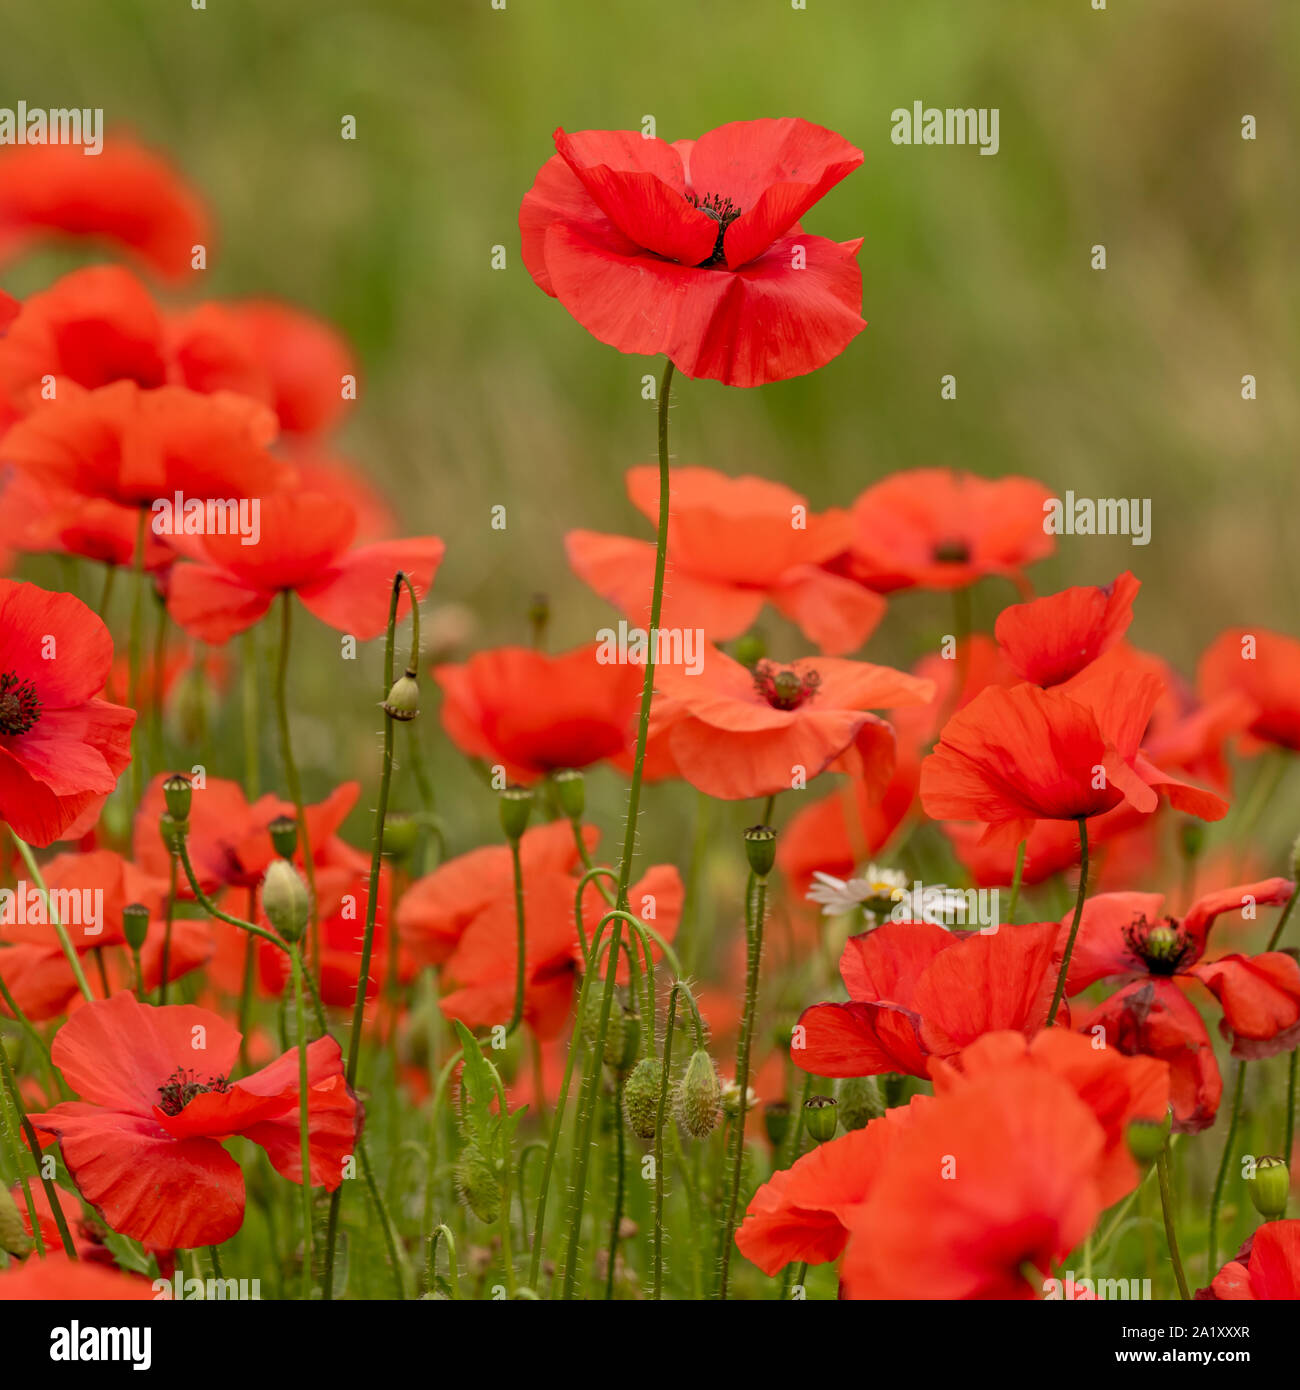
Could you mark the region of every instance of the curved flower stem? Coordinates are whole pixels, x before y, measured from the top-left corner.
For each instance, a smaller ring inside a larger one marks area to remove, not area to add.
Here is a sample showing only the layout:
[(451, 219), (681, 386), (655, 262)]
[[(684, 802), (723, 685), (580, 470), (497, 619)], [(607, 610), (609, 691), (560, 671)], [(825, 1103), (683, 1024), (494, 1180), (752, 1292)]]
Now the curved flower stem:
[(1087, 891), (1087, 883), (1089, 856), (1086, 818), (1080, 817), (1078, 821), (1080, 840), (1080, 873), (1078, 890), (1071, 928), (1061, 964), (1054, 993), (1047, 1017), (1045, 1026), (1050, 1028), (1054, 1023), (1065, 989), (1071, 957), (1078, 932)]
[(143, 766), (143, 721), (139, 716), (139, 701), (143, 638), (143, 599), (146, 580), (144, 562), (148, 512), (141, 506), (138, 517), (135, 548), (132, 561), (133, 587), (129, 634), (128, 705), (137, 712), (132, 732), (132, 755), (130, 777), (131, 806), (133, 810), (140, 802)]
[(443, 1224), (437, 1227), (428, 1238), (428, 1251), (426, 1280), (428, 1292), (432, 1293), (436, 1285), (436, 1260), (438, 1243), (441, 1238), (447, 1247), (449, 1279), (452, 1300), (460, 1300), (461, 1296), (458, 1271), (456, 1246), (453, 1234), (447, 1225)]
[(310, 1301), (312, 1290), (313, 1227), (310, 1164), (310, 1132), (308, 1070), (302, 958), (300, 946), (295, 946), (290, 953), (295, 1004), (298, 1063), (299, 1097), (299, 1136), (300, 1140), (303, 1240), (302, 1298)]
[(1243, 1059), (1238, 1063), (1232, 1103), (1229, 1113), (1229, 1123), (1222, 1156), (1217, 1173), (1209, 1213), (1207, 1249), (1209, 1277), (1213, 1279), (1217, 1269), (1219, 1215), (1227, 1174), (1232, 1162), (1234, 1144), (1243, 1102), (1246, 1073), (1246, 1063)]
[(172, 938), (177, 889), (178, 864), (176, 854), (169, 854), (169, 887), (165, 912), (165, 929), (161, 961), (161, 970), (158, 1001), (160, 1006), (167, 1003), (168, 984)]
[[(349, 1089), (354, 1089), (358, 1066), (364, 1019), (364, 1009), (373, 948), (381, 864), (383, 833), (393, 769), (393, 719), (385, 713), (382, 766), (369, 880), (366, 917), (356, 996), (347, 1056), (346, 1078)], [(387, 622), (381, 703), (387, 700), (391, 688), (397, 611), (404, 576), (399, 570), (394, 579)], [(332, 1193), (328, 1220), (323, 1288), (323, 1299), (328, 1302), (332, 1295), (333, 1266), (342, 1189), (341, 1183)]]
[[(45, 1176), (41, 1161), (42, 1151), (38, 1136), (27, 1115), (3, 1042), (0, 1038), (0, 1082), (7, 1094), (27, 1141), (34, 1164), (56, 1223), (65, 1254), (73, 1261), (78, 1257), (57, 1191), (51, 1179)], [(37, 1233), (37, 1223), (33, 1220), (33, 1234)]]
[(319, 946), (318, 911), (313, 854), (305, 814), (305, 805), (299, 772), (292, 748), (287, 699), (287, 683), (290, 655), (292, 616), (292, 592), (286, 589), (282, 593), (280, 644), (274, 693), (281, 750), (290, 797), (295, 807), (299, 839), (310, 896), (312, 957), (314, 966), (319, 969)]
[(1191, 1296), (1180, 1256), (1174, 1220), (1174, 1212), (1168, 1164), (1168, 1150), (1167, 1145), (1157, 1159), (1158, 1178), (1164, 1224), (1168, 1248), (1181, 1298), (1184, 1302), (1190, 1300)]
[(718, 1296), (721, 1301), (727, 1300), (730, 1257), (742, 1174), (750, 1060), (754, 1027), (768, 880), (751, 872), (746, 896), (748, 953), (744, 1009), (735, 1080), (738, 1090), (738, 1112), (730, 1138), (732, 1146), (730, 1186), (722, 1231)]
[(583, 895), (588, 884), (594, 881), (599, 883), (608, 905), (613, 906), (613, 898), (600, 879), (606, 877), (617, 881), (617, 873), (612, 869), (602, 866), (590, 866), (579, 880), (575, 894), (575, 924), (584, 960), (590, 962), (590, 955), (586, 940), (582, 911)]
[(1014, 924), (1015, 918), (1022, 882), (1026, 854), (1027, 840), (1022, 840), (1018, 847), (1006, 918), (1007, 924)]
[(79, 990), (88, 1002), (95, 1001), (78, 955), (56, 910), (30, 846), (10, 828), (10, 834), (26, 869), (45, 901), (46, 909)]

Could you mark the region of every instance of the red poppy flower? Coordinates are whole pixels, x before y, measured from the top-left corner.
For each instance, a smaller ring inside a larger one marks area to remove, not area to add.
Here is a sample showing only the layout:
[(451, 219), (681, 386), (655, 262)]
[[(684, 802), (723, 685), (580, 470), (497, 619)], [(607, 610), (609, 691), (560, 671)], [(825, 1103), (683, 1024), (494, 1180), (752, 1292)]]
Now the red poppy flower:
[(1169, 1071), (1163, 1062), (1144, 1056), (1127, 1057), (1115, 1049), (1096, 1048), (1089, 1037), (1052, 1027), (1027, 1040), (1021, 1033), (1002, 1032), (985, 1034), (950, 1060), (933, 1059), (930, 1068), (937, 1098), (978, 1080), (1005, 1074), (1008, 1069), (1019, 1067), (1042, 1069), (1068, 1082), (1102, 1125), (1105, 1141), (1096, 1172), (1102, 1207), (1108, 1207), (1134, 1189), (1141, 1175), (1128, 1149), (1127, 1132), (1130, 1121), (1141, 1119), (1164, 1121), (1169, 1105)]
[[(31, 1116), (34, 1127), (58, 1138), (65, 1162), (81, 1193), (114, 1230), (157, 1247), (187, 1248), (224, 1242), (242, 1226), (244, 1203), (243, 1175), (220, 1141), (239, 1134), (262, 1147), (278, 1173), (301, 1183), (297, 1048), (291, 1049), (267, 1067), (237, 1081), (229, 1078), (239, 1052), (240, 1034), (217, 1015), (189, 1005), (150, 1007), (122, 993), (79, 1009), (55, 1037), (51, 1053), (69, 1085), (84, 1098)], [(360, 1131), (361, 1111), (343, 1076), (339, 1045), (331, 1036), (308, 1044), (310, 1182), (334, 1191)]]
[[(148, 932), (140, 954), (146, 989), (156, 988), (161, 981), (166, 926), (161, 913), (167, 890), (167, 881), (148, 876), (110, 850), (61, 854), (44, 866), (43, 874), (60, 919), (88, 975), (94, 976), (100, 963), (109, 979), (123, 987), (134, 986), (135, 976), (123, 929), (123, 907), (140, 903), (151, 911)], [(0, 916), (0, 975), (18, 1005), (29, 1018), (42, 1021), (66, 1012), (80, 996), (78, 985), (44, 909), (36, 921), (19, 919), (16, 905)], [(178, 917), (173, 921), (167, 958), (169, 982), (202, 965), (212, 955), (213, 939), (207, 923)], [(37, 904), (29, 901), (23, 910), (24, 919)], [(0, 1016), (8, 1012), (0, 1001)]]
[(1215, 1277), (1209, 1291), (1198, 1291), (1197, 1297), (1228, 1301), (1300, 1300), (1300, 1220), (1276, 1220), (1259, 1226), (1236, 1259), (1225, 1264)]
[(976, 820), (987, 823), (983, 844), (1018, 845), (1042, 819), (1072, 820), (1100, 815), (1125, 802), (1144, 814), (1156, 810), (1159, 791), (1178, 809), (1207, 820), (1221, 819), (1228, 809), (1222, 798), (1162, 771), (1141, 751), (1140, 742), (1162, 689), (1159, 679), (1148, 672), (1136, 672), (1120, 652), (1110, 652), (1061, 685), (1045, 691), (1033, 685), (986, 689), (946, 724), (938, 746), (921, 767), (921, 799), (926, 812), (936, 819)]
[(1000, 575), (1022, 583), (1024, 567), (1052, 553), (1055, 538), (1044, 531), (1044, 504), (1051, 495), (1042, 484), (1015, 476), (991, 480), (946, 469), (922, 469), (896, 473), (863, 491), (850, 510), (856, 528), (853, 547), (847, 561), (848, 573), (882, 594), (907, 587), (941, 590), (963, 588), (988, 575)]
[(449, 738), (464, 753), (504, 767), (510, 779), (527, 784), (555, 770), (583, 767), (628, 752), (634, 745), (634, 727), (644, 676), (642, 666), (629, 662), (601, 662), (599, 645), (590, 644), (556, 656), (520, 647), (504, 647), (478, 653), (463, 665), (438, 665), (433, 673), (443, 692), (442, 723)]
[(841, 1269), (843, 1296), (855, 1299), (1033, 1299), (1042, 1293), (1042, 1279), (1025, 1273), (1029, 1265), (1043, 1277), (1087, 1235), (1104, 1206), (1098, 1176), (1105, 1149), (1105, 1134), (1095, 1115), (1070, 1083), (1045, 1068), (1025, 1066), (1001, 1069), (934, 1100), (898, 1138), (866, 1201), (845, 1213), (850, 1238)]
[(143, 391), (133, 380), (124, 380), (45, 406), (16, 423), (0, 442), (0, 457), (47, 484), (91, 498), (102, 498), (130, 508), (151, 508), (154, 502), (180, 493), (187, 499), (231, 499), (259, 497), (283, 483), (284, 469), (263, 447), (274, 433), (274, 417), (258, 403), (228, 394), (205, 396), (175, 386)]
[(657, 694), (652, 711), (652, 730), (667, 730), (671, 753), (683, 776), (700, 791), (728, 800), (771, 795), (808, 780), (835, 764), (836, 771), (861, 770), (873, 794), (882, 790), (894, 766), (894, 735), (890, 725), (869, 710), (927, 703), (934, 690), (931, 682), (885, 667), (838, 658), (803, 658), (786, 665), (763, 660), (752, 671), (710, 645), (705, 647), (698, 675), (686, 667), (663, 666), (656, 671)]
[(1045, 1025), (1056, 978), (1056, 923), (1001, 926), (994, 932), (960, 935), (928, 922), (890, 922), (848, 939), (839, 968), (851, 1002), (815, 1004), (802, 1013), (790, 1057), (804, 1072), (827, 1077), (852, 1077), (894, 1073), (928, 1077), (930, 1057), (949, 1057), (988, 1031), (1011, 1029), (1031, 1036)]
[[(356, 515), (336, 495), (284, 492), (261, 498), (260, 533), (254, 542), (237, 533), (204, 535), (186, 548), (199, 562), (179, 564), (170, 575), (167, 599), (168, 613), (188, 632), (206, 642), (220, 645), (261, 619), (281, 592), (295, 592), (308, 610), (331, 627), (368, 641), (386, 629), (394, 574), (402, 569), (423, 594), (431, 585), (445, 549), (440, 538), (424, 537), (382, 542), (350, 548), (356, 529)], [(399, 615), (410, 607), (404, 587), (399, 604)]]
[(779, 1170), (757, 1190), (734, 1237), (740, 1253), (770, 1277), (792, 1262), (819, 1264), (838, 1260), (848, 1241), (848, 1214), (865, 1201), (900, 1138), (934, 1102), (929, 1096), (914, 1096), (908, 1106), (890, 1109), (861, 1129), (845, 1133), (803, 1155), (787, 1170)]
[[(276, 854), (268, 830), (273, 819), (295, 816), (293, 804), (267, 793), (250, 806), (239, 783), (210, 777), (204, 787), (194, 789), (188, 825), (187, 852), (201, 885), (208, 893), (220, 887), (256, 887)], [(358, 782), (343, 783), (321, 802), (304, 807), (307, 831), (314, 863), (341, 863), (357, 870), (369, 860), (338, 840), (336, 833), (355, 805), (360, 789)], [(161, 879), (169, 874), (170, 861), (159, 832), (159, 820), (166, 807), (163, 785), (167, 774), (159, 774), (148, 784), (136, 814), (133, 831), (133, 857), (145, 872)], [(182, 897), (191, 894), (183, 873), (178, 887)], [(302, 864), (301, 844), (295, 858)]]
[(44, 1259), (30, 1258), (16, 1266), (0, 1272), (0, 1301), (71, 1301), (82, 1302), (152, 1300), (156, 1297), (152, 1281), (97, 1263), (70, 1260), (61, 1254), (52, 1252)]
[[(831, 656), (860, 648), (883, 616), (885, 603), (877, 594), (822, 567), (849, 547), (852, 532), (847, 515), (841, 512), (811, 514), (803, 497), (780, 484), (749, 476), (733, 478), (707, 468), (678, 468), (671, 475), (672, 505), (668, 543), (670, 580), (664, 598), (661, 628), (700, 629), (715, 643), (737, 637), (751, 627), (766, 602), (795, 622), (808, 640)], [(655, 543), (576, 530), (566, 536), (566, 549), (572, 570), (634, 623), (645, 623), (655, 566)], [(653, 523), (658, 516), (658, 472), (656, 467), (637, 467), (627, 473), (628, 494), (636, 508)]]
[(1243, 751), (1255, 753), (1267, 743), (1291, 750), (1300, 749), (1300, 641), (1265, 629), (1231, 629), (1221, 634), (1204, 652), (1197, 670), (1197, 687), (1202, 698), (1209, 700), (1233, 691), (1246, 696), (1257, 708), (1249, 730), (1252, 738)]
[[(1222, 1033), (1232, 1039), (1232, 1054), (1243, 1059), (1270, 1056), (1294, 1047), (1300, 1039), (1300, 966), (1291, 954), (1274, 951), (1252, 957), (1236, 954), (1205, 960), (1208, 934), (1218, 916), (1248, 904), (1285, 904), (1295, 887), (1288, 879), (1275, 878), (1218, 891), (1197, 900), (1181, 920), (1162, 914), (1163, 895), (1142, 893), (1100, 893), (1085, 903), (1067, 978), (1066, 993), (1073, 996), (1100, 979), (1120, 980), (1124, 987), (1079, 1027), (1108, 1026), (1117, 1046), (1129, 1053), (1141, 1051), (1170, 1060), (1173, 1069), (1175, 1118), (1181, 1128), (1194, 1132), (1212, 1120), (1220, 1088), (1208, 1076), (1215, 1067), (1213, 1052), (1200, 1016), (1178, 987), (1195, 980), (1215, 994), (1223, 1009)], [(1072, 912), (1062, 924), (1062, 942), (1072, 922)]]
[[(513, 864), (510, 849), (506, 845), (483, 846), (448, 860), (431, 873), (411, 884), (398, 903), (397, 924), (403, 943), (422, 965), (439, 966), (453, 953), (465, 931), (481, 913), (501, 899), (513, 903)], [(579, 863), (579, 854), (570, 824), (558, 821), (528, 828), (520, 841), (520, 860), (525, 882), (537, 874), (568, 873)], [(600, 833), (593, 827), (584, 827), (582, 834), (589, 853), (595, 847)]]
[(592, 335), (626, 353), (666, 354), (685, 375), (752, 387), (811, 372), (836, 357), (861, 329), (861, 277), (855, 258), (861, 241), (838, 243), (804, 233), (798, 219), (862, 161), (863, 153), (832, 132), (795, 118), (730, 123), (691, 141), (666, 142), (629, 131), (554, 132), (557, 152), (542, 168), (519, 209), (523, 259), (537, 286), (560, 301)]
[(1021, 678), (1043, 688), (1060, 685), (1119, 642), (1132, 620), (1132, 606), (1141, 583), (1127, 570), (1109, 585), (1073, 587), (1045, 597), (1005, 608), (996, 619), (995, 636), (1008, 662)]
[(212, 240), (207, 212), (199, 199), (165, 160), (126, 137), (105, 138), (99, 155), (87, 158), (80, 145), (64, 144), (12, 146), (0, 151), (0, 263), (11, 260), (32, 242), (46, 236), (95, 238), (132, 251), (161, 275), (177, 279), (190, 272), (195, 246), (203, 245), (211, 252)]
[[(139, 510), (103, 498), (86, 496), (44, 483), (29, 473), (15, 472), (10, 476), (0, 497), (0, 514), (4, 516), (5, 528), (15, 549), (30, 553), (54, 553), (74, 556), (125, 568), (133, 565), (139, 530)], [(143, 561), (144, 569), (157, 573), (175, 561), (177, 552), (147, 529)]]
[(31, 584), (0, 579), (0, 815), (22, 839), (39, 846), (80, 835), (92, 825), (130, 760), (130, 733), (136, 713), (98, 698), (109, 674), (114, 649), (107, 628), (87, 606), (70, 594), (48, 592)]

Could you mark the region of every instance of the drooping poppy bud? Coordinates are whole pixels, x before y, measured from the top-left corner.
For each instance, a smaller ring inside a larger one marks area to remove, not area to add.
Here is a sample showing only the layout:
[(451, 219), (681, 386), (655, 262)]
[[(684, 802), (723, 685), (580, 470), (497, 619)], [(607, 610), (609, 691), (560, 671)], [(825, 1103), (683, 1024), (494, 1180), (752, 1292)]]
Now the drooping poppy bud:
[(1260, 1215), (1269, 1221), (1282, 1219), (1285, 1215), (1290, 1193), (1290, 1177), (1288, 1165), (1281, 1157), (1267, 1156), (1259, 1159), (1255, 1166), (1254, 1176), (1247, 1182), (1252, 1202)]
[(775, 862), (776, 844), (776, 832), (769, 826), (754, 826), (745, 830), (744, 835), (746, 852), (752, 872), (760, 879), (765, 879), (771, 872)]
[(475, 1143), (469, 1141), (461, 1151), (455, 1166), (455, 1180), (458, 1192), (474, 1215), (487, 1224), (495, 1222), (499, 1218), (501, 1207), (501, 1184), (491, 1165)]
[(268, 828), (274, 850), (279, 857), (291, 860), (296, 851), (298, 840), (298, 826), (295, 818), (288, 816), (278, 816), (271, 821)]
[(382, 837), (382, 849), (384, 856), (403, 862), (414, 852), (419, 839), (419, 825), (412, 817), (400, 812), (391, 812), (385, 815)]
[(189, 777), (180, 773), (173, 773), (163, 781), (164, 798), (167, 810), (175, 820), (182, 823), (187, 821), (190, 813), (192, 797), (192, 785)]
[(616, 1077), (626, 1077), (630, 1075), (635, 1065), (640, 1042), (640, 1016), (635, 1010), (625, 1009), (619, 1012), (617, 1029), (613, 1025), (614, 1015), (611, 1013), (611, 1027), (607, 1030), (604, 1061)]
[(838, 1126), (838, 1108), (836, 1100), (831, 1096), (814, 1095), (805, 1102), (804, 1111), (806, 1128), (813, 1139), (819, 1143), (826, 1142), (833, 1137)]
[(721, 1107), (721, 1084), (712, 1060), (706, 1050), (700, 1049), (693, 1053), (677, 1091), (676, 1104), (678, 1123), (692, 1137), (702, 1139), (708, 1136), (716, 1125)]
[(566, 816), (574, 822), (580, 821), (585, 811), (585, 779), (583, 773), (576, 769), (563, 769), (553, 775), (553, 782), (561, 808)]
[(128, 945), (132, 951), (138, 951), (143, 947), (148, 931), (150, 915), (148, 907), (140, 903), (132, 903), (124, 906), (122, 910), (122, 929)]
[(516, 785), (509, 785), (501, 793), (499, 803), (500, 820), (503, 831), (508, 841), (515, 842), (521, 839), (527, 827), (534, 801), (534, 794), (530, 788)]
[(269, 866), (262, 881), (261, 896), (263, 910), (270, 923), (285, 941), (292, 944), (300, 940), (310, 915), (310, 901), (307, 886), (296, 869), (287, 859), (276, 859)]
[(393, 684), (383, 705), (384, 712), (392, 719), (404, 722), (412, 720), (419, 714), (419, 685), (414, 673), (408, 671)]
[(639, 1138), (647, 1140), (654, 1138), (658, 1113), (659, 1099), (663, 1074), (661, 1064), (657, 1058), (647, 1057), (638, 1062), (624, 1089), (624, 1106), (630, 1130)]

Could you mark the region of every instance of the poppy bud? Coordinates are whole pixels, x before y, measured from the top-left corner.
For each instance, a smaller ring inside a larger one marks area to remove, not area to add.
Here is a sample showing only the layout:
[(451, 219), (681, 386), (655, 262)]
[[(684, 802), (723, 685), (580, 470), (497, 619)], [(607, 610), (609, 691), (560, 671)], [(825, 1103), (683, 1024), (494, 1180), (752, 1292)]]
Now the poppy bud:
[(821, 1095), (813, 1095), (804, 1104), (805, 1124), (811, 1137), (818, 1143), (826, 1142), (834, 1136), (838, 1123), (838, 1108), (836, 1100), (832, 1097)]
[(165, 847), (170, 855), (177, 855), (184, 840), (186, 828), (186, 822), (177, 820), (169, 811), (164, 811), (160, 818), (159, 824), (160, 834)]
[(776, 832), (768, 826), (754, 826), (745, 830), (744, 835), (746, 852), (751, 870), (759, 879), (764, 879), (771, 873), (775, 859)]
[(390, 718), (403, 722), (412, 720), (419, 714), (419, 687), (414, 673), (408, 671), (393, 684), (386, 699), (383, 703), (383, 709)]
[(769, 1102), (765, 1107), (763, 1117), (767, 1137), (773, 1148), (779, 1148), (789, 1131), (791, 1108), (787, 1101)]
[(32, 1247), (33, 1243), (27, 1232), (18, 1208), (8, 1188), (0, 1186), (0, 1250), (15, 1256), (25, 1256)]
[(501, 825), (507, 839), (512, 842), (517, 842), (523, 835), (530, 817), (534, 799), (532, 790), (524, 786), (510, 785), (503, 790), (500, 796), (499, 808)]
[(845, 1078), (838, 1087), (839, 1121), (846, 1132), (862, 1129), (871, 1121), (885, 1113), (880, 1091), (873, 1076)]
[(419, 836), (419, 827), (416, 821), (404, 813), (392, 812), (385, 816), (382, 835), (382, 849), (385, 856), (404, 862), (415, 849)]
[(132, 903), (124, 906), (122, 912), (122, 929), (128, 945), (132, 951), (140, 951), (147, 936), (149, 924), (149, 909), (142, 903)]
[(561, 808), (569, 819), (576, 822), (581, 820), (585, 810), (585, 779), (583, 773), (576, 769), (564, 769), (553, 774), (553, 781)]
[(278, 816), (270, 822), (268, 829), (274, 850), (279, 857), (291, 860), (296, 851), (298, 840), (298, 826), (295, 818), (288, 816)]
[(676, 1102), (678, 1123), (690, 1135), (699, 1139), (707, 1137), (715, 1127), (721, 1106), (721, 1085), (712, 1061), (706, 1050), (698, 1049), (692, 1056), (677, 1091)]
[(767, 645), (763, 636), (757, 632), (749, 632), (736, 641), (733, 654), (735, 658), (741, 665), (752, 668), (767, 655)]
[(264, 876), (261, 888), (262, 907), (268, 920), (285, 941), (291, 944), (300, 940), (310, 915), (310, 902), (307, 886), (294, 866), (284, 858), (272, 861)]
[(489, 1225), (499, 1218), (501, 1206), (501, 1184), (489, 1163), (475, 1143), (469, 1141), (461, 1151), (455, 1166), (455, 1180), (458, 1192), (474, 1215)]
[(627, 1077), (634, 1068), (640, 1041), (640, 1015), (633, 1010), (623, 1009), (617, 1014), (611, 1013), (610, 1027), (607, 1031), (604, 1061), (616, 1077)]
[(177, 822), (187, 822), (190, 813), (192, 794), (191, 780), (183, 774), (173, 773), (162, 782), (166, 809)]
[(630, 1129), (638, 1138), (649, 1140), (655, 1135), (662, 1078), (662, 1068), (658, 1058), (646, 1057), (638, 1063), (624, 1089), (624, 1107)]
[(1126, 1140), (1131, 1155), (1141, 1164), (1153, 1162), (1163, 1152), (1171, 1127), (1170, 1121), (1167, 1115), (1164, 1120), (1145, 1118), (1135, 1119), (1127, 1125)]
[(1265, 1220), (1275, 1220), (1284, 1218), (1290, 1194), (1290, 1178), (1288, 1165), (1281, 1157), (1267, 1156), (1259, 1159), (1255, 1166), (1255, 1174), (1248, 1184), (1251, 1199), (1256, 1209)]

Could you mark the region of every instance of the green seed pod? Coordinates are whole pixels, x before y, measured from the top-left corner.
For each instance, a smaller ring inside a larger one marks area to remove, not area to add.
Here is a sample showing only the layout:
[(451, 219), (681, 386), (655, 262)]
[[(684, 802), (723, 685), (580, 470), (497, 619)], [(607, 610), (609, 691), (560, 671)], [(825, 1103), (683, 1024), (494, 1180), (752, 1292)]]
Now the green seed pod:
[(832, 1096), (814, 1095), (807, 1100), (804, 1107), (805, 1125), (811, 1137), (818, 1143), (826, 1142), (835, 1135), (838, 1124), (838, 1104)]
[(165, 847), (170, 855), (177, 855), (185, 837), (186, 822), (177, 820), (169, 811), (164, 811), (160, 817), (159, 824), (160, 834)]
[(290, 816), (278, 816), (270, 822), (268, 829), (275, 852), (280, 858), (291, 859), (296, 852), (298, 840), (298, 827), (296, 819)]
[(779, 1148), (784, 1141), (789, 1131), (791, 1115), (791, 1108), (788, 1102), (782, 1100), (768, 1103), (765, 1107), (763, 1116), (766, 1134), (770, 1144), (775, 1149)]
[(744, 834), (746, 852), (751, 870), (759, 879), (765, 879), (771, 872), (775, 862), (776, 842), (776, 832), (769, 826), (754, 826), (747, 829)]
[(414, 672), (408, 671), (393, 684), (386, 699), (383, 703), (383, 709), (389, 718), (404, 722), (412, 720), (419, 714), (419, 686)]
[(1126, 1141), (1131, 1154), (1137, 1162), (1144, 1165), (1155, 1161), (1164, 1150), (1171, 1128), (1171, 1123), (1167, 1115), (1164, 1120), (1141, 1118), (1132, 1120), (1126, 1128)]
[(296, 869), (287, 859), (276, 859), (269, 866), (262, 881), (261, 892), (262, 907), (269, 922), (286, 942), (295, 943), (302, 937), (310, 915), (310, 901), (307, 886)]
[(406, 860), (415, 849), (419, 836), (419, 826), (411, 817), (399, 812), (394, 812), (386, 815), (384, 820), (382, 842), (382, 849), (385, 856), (400, 861)]
[(691, 1057), (676, 1094), (676, 1109), (679, 1126), (693, 1137), (703, 1139), (709, 1135), (717, 1123), (721, 1107), (721, 1084), (712, 1060), (706, 1050), (698, 1049)]
[(13, 1197), (7, 1188), (0, 1186), (0, 1249), (11, 1255), (24, 1257), (33, 1247), (33, 1241), (28, 1235), (21, 1215)]
[(604, 1061), (616, 1077), (628, 1077), (635, 1066), (640, 1043), (640, 1015), (634, 1010), (624, 1009), (619, 1011), (619, 1022), (616, 1030), (612, 1010), (610, 1027), (607, 1033)]
[(839, 1120), (845, 1131), (859, 1130), (884, 1113), (884, 1105), (874, 1077), (858, 1077), (842, 1079), (838, 1088)]
[(585, 811), (585, 777), (579, 769), (564, 769), (554, 773), (552, 779), (560, 806), (566, 816), (573, 821), (580, 821)]
[(516, 842), (524, 835), (530, 816), (534, 799), (533, 791), (526, 787), (512, 785), (505, 788), (500, 795), (499, 808), (501, 825), (507, 839), (512, 842)]
[(474, 1215), (487, 1224), (495, 1222), (499, 1218), (501, 1207), (501, 1183), (477, 1145), (471, 1142), (462, 1149), (455, 1166), (455, 1181), (459, 1194)]
[(1269, 1221), (1282, 1219), (1285, 1215), (1290, 1193), (1290, 1175), (1287, 1163), (1281, 1157), (1270, 1156), (1260, 1158), (1256, 1164), (1254, 1176), (1248, 1183), (1251, 1199), (1256, 1209), (1263, 1218)]
[(140, 903), (131, 903), (123, 907), (122, 914), (122, 927), (128, 946), (134, 951), (140, 951), (147, 936), (150, 916), (148, 907)]
[(163, 789), (166, 809), (177, 822), (187, 822), (190, 813), (192, 796), (192, 788), (190, 778), (183, 774), (175, 773), (166, 778), (163, 783)]
[(663, 1073), (661, 1064), (657, 1058), (647, 1056), (637, 1064), (624, 1088), (624, 1106), (629, 1126), (633, 1134), (644, 1140), (654, 1139)]

